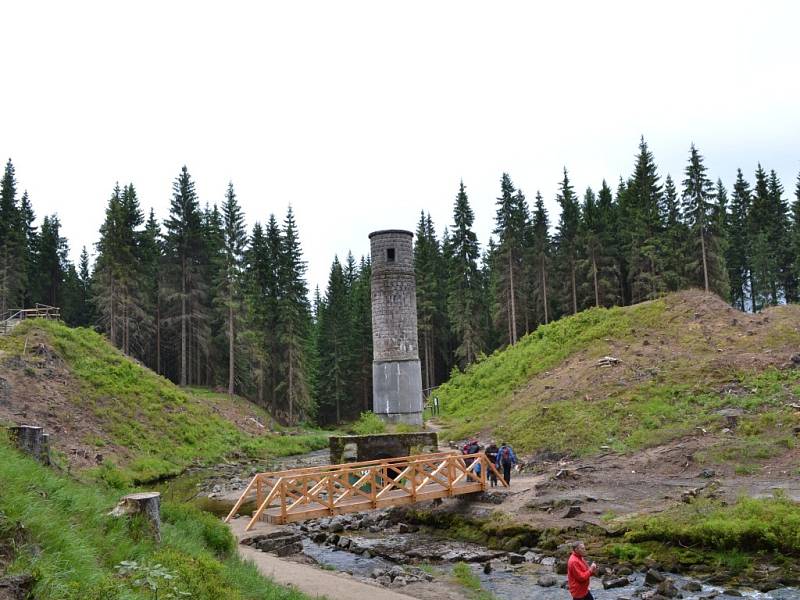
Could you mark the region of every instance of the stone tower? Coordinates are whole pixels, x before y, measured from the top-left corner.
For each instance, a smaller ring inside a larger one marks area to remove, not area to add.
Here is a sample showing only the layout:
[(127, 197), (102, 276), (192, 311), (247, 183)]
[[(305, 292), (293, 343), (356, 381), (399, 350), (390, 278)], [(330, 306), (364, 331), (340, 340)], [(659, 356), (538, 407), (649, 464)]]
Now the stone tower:
[(373, 344), (373, 411), (387, 422), (422, 425), (422, 384), (418, 345), (415, 275), (413, 262), (412, 233), (404, 230), (383, 230), (370, 233), (372, 270), (371, 288)]

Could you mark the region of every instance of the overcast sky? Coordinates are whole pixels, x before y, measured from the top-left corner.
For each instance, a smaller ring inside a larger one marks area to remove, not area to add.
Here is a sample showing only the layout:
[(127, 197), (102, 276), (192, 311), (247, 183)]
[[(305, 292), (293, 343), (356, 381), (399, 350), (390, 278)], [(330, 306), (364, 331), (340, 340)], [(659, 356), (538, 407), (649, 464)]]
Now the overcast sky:
[(368, 233), (381, 228), (415, 229), (420, 210), (430, 211), (439, 231), (452, 222), (452, 206), (460, 178), (465, 180), (482, 246), (491, 232), (501, 173), (506, 170), (531, 200), (540, 189), (556, 222), (555, 192), (565, 165), (578, 191), (630, 174), (640, 135), (646, 138), (662, 173), (680, 181), (691, 141), (704, 153), (712, 175), (730, 185), (739, 166), (750, 179), (758, 161), (778, 172), (788, 193), (793, 193), (800, 164), (800, 2), (398, 2), (314, 2), (3, 2), (1, 39), (0, 157), (14, 161), (20, 190), (28, 189), (38, 218), (57, 211), (75, 260), (84, 244), (93, 252), (107, 200), (116, 182), (135, 184), (144, 210), (154, 207), (160, 220), (167, 216), (172, 182), (185, 163), (195, 180), (201, 203), (221, 203), (228, 182), (232, 180), (250, 225), (274, 212), (282, 219), (290, 202), (296, 213), (311, 284), (324, 288), (333, 254), (368, 254)]

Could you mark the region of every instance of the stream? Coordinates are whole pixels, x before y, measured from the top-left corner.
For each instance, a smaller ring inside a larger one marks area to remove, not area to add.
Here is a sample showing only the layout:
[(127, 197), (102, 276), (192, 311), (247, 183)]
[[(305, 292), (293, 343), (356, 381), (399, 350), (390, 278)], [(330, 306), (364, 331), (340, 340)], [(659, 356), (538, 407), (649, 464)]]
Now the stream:
[[(438, 585), (443, 591), (441, 598), (452, 598), (455, 577), (453, 571), (458, 563), (464, 563), (479, 581), (482, 588), (499, 600), (520, 600), (534, 598), (545, 600), (568, 600), (570, 596), (564, 587), (566, 577), (556, 573), (556, 557), (538, 549), (524, 549), (518, 554), (492, 550), (480, 545), (446, 539), (430, 531), (398, 521), (394, 511), (384, 510), (321, 519), (288, 525), (283, 528), (286, 539), (250, 539), (250, 545), (273, 552), (282, 544), (289, 548), (287, 560), (317, 563), (321, 568), (349, 573), (357, 578), (389, 587), (412, 596), (425, 585), (424, 598), (435, 598)], [(327, 449), (298, 456), (277, 459), (266, 464), (226, 464), (204, 469), (195, 469), (160, 485), (159, 490), (165, 499), (189, 502), (204, 510), (224, 518), (235, 503), (234, 491), (243, 488), (254, 472), (326, 464), (328, 457)], [(672, 573), (662, 573), (672, 584), (661, 590), (676, 594), (656, 597), (681, 597), (687, 599), (746, 597), (761, 600), (800, 600), (800, 589), (780, 588), (764, 593), (745, 589), (733, 590)], [(599, 579), (593, 580), (592, 593), (597, 600), (648, 598), (654, 595), (656, 584), (645, 586), (645, 572), (615, 571), (606, 577), (619, 579), (619, 587), (604, 590)], [(245, 505), (240, 512), (249, 515), (253, 508)], [(472, 593), (463, 587), (463, 598), (470, 598)], [(446, 586), (451, 593), (443, 593)]]

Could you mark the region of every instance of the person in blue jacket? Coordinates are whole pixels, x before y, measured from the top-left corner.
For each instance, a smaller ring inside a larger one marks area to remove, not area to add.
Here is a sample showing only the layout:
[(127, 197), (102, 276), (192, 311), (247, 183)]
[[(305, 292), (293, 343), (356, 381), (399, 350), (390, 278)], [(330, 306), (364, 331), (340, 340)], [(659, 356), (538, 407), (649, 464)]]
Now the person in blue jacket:
[(517, 459), (512, 447), (505, 442), (503, 442), (497, 453), (496, 467), (503, 470), (503, 476), (507, 484), (510, 485), (511, 475), (511, 470), (513, 465), (517, 464)]

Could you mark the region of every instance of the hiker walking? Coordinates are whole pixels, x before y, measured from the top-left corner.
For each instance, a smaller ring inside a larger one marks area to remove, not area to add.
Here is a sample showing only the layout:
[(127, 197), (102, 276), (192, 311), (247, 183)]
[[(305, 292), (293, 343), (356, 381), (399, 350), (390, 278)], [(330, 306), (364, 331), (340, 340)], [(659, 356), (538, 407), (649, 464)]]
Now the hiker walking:
[(572, 544), (572, 553), (568, 560), (567, 569), (567, 581), (569, 590), (573, 600), (594, 600), (589, 588), (591, 576), (597, 573), (598, 568), (595, 562), (588, 566), (585, 560), (586, 550), (584, 543), (580, 541), (577, 541)]
[[(493, 440), (485, 449), (485, 453), (489, 462), (493, 465), (497, 464), (498, 448), (495, 442)], [(488, 469), (488, 474), (490, 482), (491, 487), (497, 487), (498, 481), (496, 471), (492, 469)]]
[(506, 442), (503, 442), (498, 451), (496, 465), (498, 469), (502, 467), (504, 480), (510, 485), (511, 471), (513, 465), (517, 464), (517, 459), (513, 450)]
[[(466, 442), (462, 448), (462, 455), (468, 455), (475, 454), (480, 452), (480, 446), (477, 440), (473, 439)], [(467, 467), (471, 466), (475, 459), (473, 458), (466, 458), (464, 462)]]

